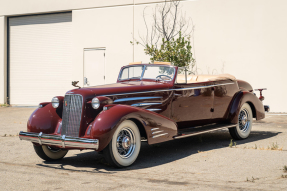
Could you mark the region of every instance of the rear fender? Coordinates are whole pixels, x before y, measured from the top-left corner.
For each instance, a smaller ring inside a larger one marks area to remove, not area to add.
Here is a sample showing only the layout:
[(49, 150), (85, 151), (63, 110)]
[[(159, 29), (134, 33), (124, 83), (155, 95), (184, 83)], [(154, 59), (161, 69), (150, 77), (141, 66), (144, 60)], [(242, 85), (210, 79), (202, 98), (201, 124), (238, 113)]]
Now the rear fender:
[(148, 144), (153, 144), (166, 141), (173, 139), (173, 136), (177, 135), (177, 126), (175, 122), (165, 117), (154, 112), (139, 108), (125, 105), (116, 105), (111, 107), (107, 110), (101, 112), (95, 119), (92, 123), (91, 131), (90, 136), (94, 139), (99, 139), (99, 147), (98, 151), (103, 150), (110, 142), (115, 131), (122, 121), (126, 120), (131, 119), (139, 121), (144, 128), (147, 136)]
[(245, 91), (240, 91), (236, 96), (232, 104), (229, 114), (228, 121), (235, 124), (238, 123), (238, 117), (240, 109), (244, 103), (248, 103), (249, 104), (251, 108), (253, 113), (253, 117), (257, 119), (255, 120), (259, 120), (265, 118), (265, 116), (264, 107), (262, 103), (253, 93)]

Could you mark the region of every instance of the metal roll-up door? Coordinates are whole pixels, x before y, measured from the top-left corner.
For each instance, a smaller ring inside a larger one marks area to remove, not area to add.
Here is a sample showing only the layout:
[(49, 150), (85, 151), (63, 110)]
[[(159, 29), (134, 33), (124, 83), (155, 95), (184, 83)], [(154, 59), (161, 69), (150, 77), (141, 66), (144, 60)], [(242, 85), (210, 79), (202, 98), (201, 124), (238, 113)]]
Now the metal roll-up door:
[(71, 54), (72, 46), (71, 42), (72, 38), (72, 13), (60, 13), (58, 14), (52, 14), (29, 16), (17, 17), (9, 18), (9, 91), (9, 96), (10, 104), (15, 105), (37, 105), (41, 102), (51, 101), (52, 97), (55, 96), (64, 95), (66, 91), (72, 88), (71, 84), (72, 78), (72, 61)]

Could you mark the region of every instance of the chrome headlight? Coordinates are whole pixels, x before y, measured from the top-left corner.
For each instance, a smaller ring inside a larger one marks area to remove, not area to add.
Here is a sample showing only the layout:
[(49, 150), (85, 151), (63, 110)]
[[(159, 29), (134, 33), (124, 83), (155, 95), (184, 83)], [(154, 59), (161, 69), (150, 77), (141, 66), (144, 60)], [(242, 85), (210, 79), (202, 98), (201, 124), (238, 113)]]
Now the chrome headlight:
[(98, 109), (100, 106), (100, 102), (98, 98), (93, 98), (91, 104), (94, 109)]
[(53, 97), (51, 103), (52, 101), (52, 105), (54, 108), (58, 108), (59, 106), (59, 99), (57, 97)]

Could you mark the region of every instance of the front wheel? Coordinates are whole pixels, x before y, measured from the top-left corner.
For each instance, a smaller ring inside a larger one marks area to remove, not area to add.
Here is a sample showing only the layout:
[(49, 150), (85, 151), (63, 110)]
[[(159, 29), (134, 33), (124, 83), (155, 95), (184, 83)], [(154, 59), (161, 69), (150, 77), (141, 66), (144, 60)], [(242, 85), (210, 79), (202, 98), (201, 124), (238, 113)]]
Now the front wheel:
[(56, 148), (45, 145), (38, 145), (40, 146), (34, 145), (34, 149), (38, 156), (44, 160), (49, 161), (59, 160), (61, 159), (67, 154), (68, 150), (63, 150), (59, 148)]
[(134, 163), (134, 162), (138, 156), (140, 150), (141, 144), (141, 138), (139, 130), (137, 126), (133, 121), (129, 120), (124, 120), (119, 126), (116, 130), (113, 136), (111, 141), (108, 145), (103, 151), (104, 156), (107, 162), (111, 165), (117, 167), (125, 167), (129, 166)]
[(236, 126), (237, 127), (229, 128), (230, 135), (231, 135), (233, 139), (241, 140), (242, 139), (246, 139), (249, 135), (251, 131), (252, 127), (252, 121), (253, 117), (251, 108), (248, 103), (244, 103), (241, 108), (238, 117), (238, 122)]

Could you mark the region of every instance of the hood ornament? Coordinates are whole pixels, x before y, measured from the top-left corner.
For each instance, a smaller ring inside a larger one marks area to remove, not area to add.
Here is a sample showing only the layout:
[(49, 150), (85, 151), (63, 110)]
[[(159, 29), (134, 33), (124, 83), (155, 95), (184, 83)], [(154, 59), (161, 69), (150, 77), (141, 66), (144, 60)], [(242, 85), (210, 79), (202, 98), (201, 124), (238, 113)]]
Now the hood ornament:
[(74, 87), (78, 87), (80, 90), (81, 87), (76, 84), (80, 81), (72, 81), (72, 84)]

